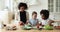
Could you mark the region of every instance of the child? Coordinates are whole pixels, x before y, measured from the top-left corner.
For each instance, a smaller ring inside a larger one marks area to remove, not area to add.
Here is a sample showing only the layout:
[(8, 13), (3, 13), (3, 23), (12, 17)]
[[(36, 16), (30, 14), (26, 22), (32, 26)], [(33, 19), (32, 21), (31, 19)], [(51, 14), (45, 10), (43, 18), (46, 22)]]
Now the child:
[(44, 26), (45, 25), (53, 25), (51, 24), (55, 21), (49, 19), (49, 11), (47, 10), (41, 10), (40, 15), (41, 15), (41, 19), (40, 22), (41, 20), (40, 25)]
[(27, 22), (29, 23), (33, 26), (36, 26), (38, 24), (37, 13), (38, 12), (33, 12), (32, 15), (32, 19), (31, 19)]

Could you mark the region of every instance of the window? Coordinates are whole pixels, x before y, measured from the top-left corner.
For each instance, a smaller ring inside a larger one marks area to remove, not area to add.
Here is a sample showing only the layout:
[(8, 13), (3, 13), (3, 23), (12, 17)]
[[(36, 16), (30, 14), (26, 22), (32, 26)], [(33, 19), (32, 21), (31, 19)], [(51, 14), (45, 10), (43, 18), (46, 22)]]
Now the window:
[(56, 0), (56, 12), (60, 12), (60, 0)]
[(60, 13), (60, 0), (48, 0), (48, 9), (51, 13), (52, 12)]
[(51, 12), (53, 12), (53, 4), (54, 6), (53, 0), (48, 0), (48, 10)]

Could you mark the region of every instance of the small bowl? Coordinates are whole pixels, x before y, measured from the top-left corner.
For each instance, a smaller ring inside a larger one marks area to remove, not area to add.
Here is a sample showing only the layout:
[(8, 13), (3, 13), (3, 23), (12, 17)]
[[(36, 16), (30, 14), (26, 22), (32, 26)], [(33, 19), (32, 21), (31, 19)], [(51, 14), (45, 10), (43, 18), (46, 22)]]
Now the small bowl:
[(60, 29), (60, 26), (56, 26), (53, 28), (57, 29)]

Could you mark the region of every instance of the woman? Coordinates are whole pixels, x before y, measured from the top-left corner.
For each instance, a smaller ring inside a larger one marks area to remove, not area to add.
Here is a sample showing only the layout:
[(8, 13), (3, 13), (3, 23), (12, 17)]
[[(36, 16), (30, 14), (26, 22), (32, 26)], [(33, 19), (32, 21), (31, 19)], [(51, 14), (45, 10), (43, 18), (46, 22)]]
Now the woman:
[(29, 19), (29, 15), (27, 11), (24, 11), (28, 9), (27, 4), (25, 3), (19, 3), (18, 7), (19, 11), (16, 16), (16, 18), (19, 22), (20, 25), (25, 24), (28, 19)]

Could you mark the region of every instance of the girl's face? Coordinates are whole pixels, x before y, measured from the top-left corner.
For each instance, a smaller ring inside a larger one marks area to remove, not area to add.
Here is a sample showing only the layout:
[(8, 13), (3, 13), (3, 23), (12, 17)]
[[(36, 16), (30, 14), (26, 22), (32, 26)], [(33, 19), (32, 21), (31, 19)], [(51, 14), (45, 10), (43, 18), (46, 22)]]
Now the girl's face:
[(32, 17), (34, 19), (38, 18), (37, 17), (37, 14), (33, 14)]
[(41, 13), (41, 18), (44, 19), (45, 19), (45, 16), (42, 14)]
[(22, 12), (26, 9), (23, 7), (24, 6), (20, 7), (20, 11), (22, 11)]

